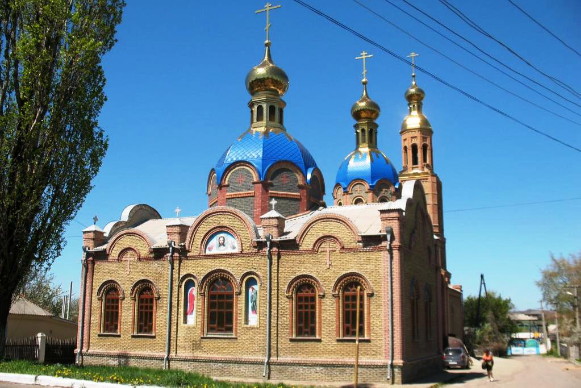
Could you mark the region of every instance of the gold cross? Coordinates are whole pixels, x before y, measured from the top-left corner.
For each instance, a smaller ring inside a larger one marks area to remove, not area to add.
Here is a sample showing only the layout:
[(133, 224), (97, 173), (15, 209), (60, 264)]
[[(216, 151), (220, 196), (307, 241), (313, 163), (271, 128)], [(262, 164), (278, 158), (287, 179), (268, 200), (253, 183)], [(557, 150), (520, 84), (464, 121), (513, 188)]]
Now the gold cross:
[(281, 5), (272, 6), (272, 4), (268, 3), (266, 3), (265, 7), (266, 8), (255, 11), (256, 14), (264, 12), (266, 12), (266, 25), (265, 29), (266, 33), (266, 41), (269, 42), (270, 19), (270, 10), (276, 9), (281, 7)]
[(363, 73), (363, 79), (366, 80), (366, 72), (367, 74), (366, 65), (366, 59), (369, 58), (373, 57), (373, 55), (369, 55), (366, 51), (362, 51), (361, 54), (361, 56), (357, 57), (354, 58), (357, 59), (362, 59), (363, 61), (363, 70), (362, 75)]
[(420, 55), (412, 51), (407, 57), (411, 58), (412, 66), (412, 75), (415, 76), (415, 57), (419, 56)]

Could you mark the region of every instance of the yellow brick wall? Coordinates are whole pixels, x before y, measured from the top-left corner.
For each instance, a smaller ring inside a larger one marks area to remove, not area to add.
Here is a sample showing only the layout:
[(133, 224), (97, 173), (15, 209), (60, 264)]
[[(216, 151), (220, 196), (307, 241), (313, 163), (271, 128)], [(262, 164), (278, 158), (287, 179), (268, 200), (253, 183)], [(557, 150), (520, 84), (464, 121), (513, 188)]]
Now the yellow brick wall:
[(113, 242), (113, 246), (110, 248), (109, 259), (117, 259), (122, 251), (127, 248), (131, 248), (137, 251), (140, 257), (143, 258), (150, 257), (149, 246), (147, 242), (143, 237), (136, 233), (127, 233), (122, 236)]

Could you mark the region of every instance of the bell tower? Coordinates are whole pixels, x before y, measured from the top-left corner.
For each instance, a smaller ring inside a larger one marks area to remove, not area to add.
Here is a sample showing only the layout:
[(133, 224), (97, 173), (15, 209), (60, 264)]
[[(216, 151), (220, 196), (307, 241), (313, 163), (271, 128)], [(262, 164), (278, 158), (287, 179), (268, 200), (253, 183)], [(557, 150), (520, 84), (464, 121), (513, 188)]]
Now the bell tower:
[(408, 56), (412, 58), (412, 82), (410, 87), (406, 90), (405, 97), (408, 103), (408, 114), (403, 121), (400, 132), (402, 143), (402, 169), (399, 175), (400, 181), (418, 180), (422, 183), (426, 196), (428, 211), (432, 221), (434, 232), (440, 239), (444, 238), (442, 195), (442, 187), (440, 179), (434, 171), (432, 138), (433, 132), (431, 125), (422, 110), (425, 93), (416, 83), (415, 62), (416, 53), (412, 53)]

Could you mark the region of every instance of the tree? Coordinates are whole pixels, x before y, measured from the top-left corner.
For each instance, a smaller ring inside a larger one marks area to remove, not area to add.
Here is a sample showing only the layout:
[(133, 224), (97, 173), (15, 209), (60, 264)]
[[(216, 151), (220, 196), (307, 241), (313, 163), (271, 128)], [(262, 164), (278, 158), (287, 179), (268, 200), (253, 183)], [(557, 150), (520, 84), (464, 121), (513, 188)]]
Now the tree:
[(480, 302), (480, 314), (478, 311), (478, 297), (468, 296), (464, 302), (465, 325), (473, 329), (471, 331), (472, 335), (468, 341), (472, 347), (481, 347), (492, 348), (497, 354), (505, 351), (507, 342), (511, 334), (517, 331), (517, 325), (509, 318), (509, 313), (514, 307), (510, 298), (504, 299), (500, 294), (490, 291), (486, 296), (482, 296)]
[[(21, 295), (30, 301), (57, 316), (60, 316), (63, 310), (63, 297), (69, 291), (61, 289), (61, 286), (54, 283), (54, 275), (46, 271), (42, 271), (39, 273), (33, 273), (28, 277), (27, 281), (18, 288), (17, 294)], [(71, 298), (69, 319), (75, 321), (78, 315), (78, 298)]]
[(575, 317), (574, 312), (581, 297), (581, 287), (577, 289), (578, 295), (577, 300), (572, 294), (576, 293), (572, 286), (581, 286), (581, 252), (577, 254), (570, 254), (568, 258), (562, 256), (558, 257), (551, 255), (551, 262), (546, 269), (541, 270), (541, 279), (537, 281), (537, 285), (540, 289), (544, 300), (549, 304), (554, 306), (562, 320), (559, 325), (559, 329), (563, 335), (572, 337), (576, 341), (581, 341), (581, 334), (575, 328)]
[(97, 120), (106, 98), (103, 91), (105, 79), (101, 63), (102, 56), (114, 46), (116, 25), (120, 24), (124, 0), (4, 0), (0, 6), (0, 152), (0, 359), (4, 353), (7, 317), (15, 291), (31, 271), (49, 268), (64, 246), (63, 230), (75, 215), (91, 188), (91, 182), (98, 171), (107, 148), (107, 139)]

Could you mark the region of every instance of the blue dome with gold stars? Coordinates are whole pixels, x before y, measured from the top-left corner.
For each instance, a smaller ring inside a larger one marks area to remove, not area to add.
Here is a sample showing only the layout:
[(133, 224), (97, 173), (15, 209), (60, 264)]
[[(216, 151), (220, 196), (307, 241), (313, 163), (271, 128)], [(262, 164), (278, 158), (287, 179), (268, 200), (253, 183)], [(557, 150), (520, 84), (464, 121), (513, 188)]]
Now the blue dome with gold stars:
[(267, 171), (273, 164), (284, 161), (292, 163), (298, 167), (306, 177), (306, 182), (310, 184), (311, 174), (317, 167), (315, 160), (307, 149), (299, 142), (283, 130), (277, 131), (262, 132), (249, 130), (242, 135), (226, 150), (217, 163), (215, 167), (217, 182), (221, 182), (222, 177), (224, 173), (232, 164), (240, 162), (247, 162), (253, 165), (256, 169), (261, 180), (265, 179)]
[(344, 160), (339, 168), (336, 177), (336, 184), (340, 184), (345, 191), (348, 185), (355, 180), (362, 180), (366, 182), (373, 188), (380, 179), (388, 179), (394, 186), (398, 187), (398, 175), (394, 167), (389, 159), (384, 153), (377, 149), (357, 149), (349, 154)]

